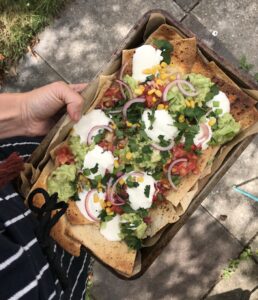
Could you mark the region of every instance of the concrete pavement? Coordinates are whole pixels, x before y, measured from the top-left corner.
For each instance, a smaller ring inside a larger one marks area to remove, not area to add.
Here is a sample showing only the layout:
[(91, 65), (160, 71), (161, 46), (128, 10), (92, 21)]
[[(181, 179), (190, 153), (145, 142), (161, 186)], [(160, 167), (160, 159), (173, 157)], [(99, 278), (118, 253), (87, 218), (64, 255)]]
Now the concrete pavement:
[[(124, 0), (92, 1), (77, 0), (71, 2), (56, 21), (39, 35), (40, 41), (35, 48), (35, 54), (28, 53), (23, 59), (17, 69), (18, 75), (7, 82), (2, 90), (11, 91), (25, 91), (56, 80), (65, 80), (69, 82), (84, 82), (90, 80), (110, 56), (112, 52), (141, 15), (149, 9), (158, 8), (165, 9), (186, 25), (218, 53), (237, 65), (241, 56), (245, 54), (249, 62), (255, 65), (253, 72), (258, 72), (257, 41), (258, 36), (257, 1), (243, 1), (231, 0), (222, 2), (218, 0), (194, 1), (187, 0), (165, 1), (145, 1), (133, 0), (129, 2)], [(239, 299), (237, 298), (227, 298), (231, 290), (251, 291), (258, 284), (257, 271), (257, 260), (251, 259), (241, 265), (228, 281), (220, 277), (221, 272), (227, 265), (229, 260), (237, 258), (247, 244), (254, 250), (258, 249), (257, 240), (258, 224), (257, 220), (258, 204), (232, 191), (232, 185), (253, 177), (257, 176), (258, 147), (258, 136), (248, 147), (199, 208), (142, 278), (134, 281), (122, 281), (116, 278), (99, 264), (95, 263), (95, 283), (92, 291), (96, 299), (166, 299), (185, 300), (206, 298), (210, 300), (219, 299)], [(257, 183), (253, 182), (246, 187), (250, 192), (257, 193)]]

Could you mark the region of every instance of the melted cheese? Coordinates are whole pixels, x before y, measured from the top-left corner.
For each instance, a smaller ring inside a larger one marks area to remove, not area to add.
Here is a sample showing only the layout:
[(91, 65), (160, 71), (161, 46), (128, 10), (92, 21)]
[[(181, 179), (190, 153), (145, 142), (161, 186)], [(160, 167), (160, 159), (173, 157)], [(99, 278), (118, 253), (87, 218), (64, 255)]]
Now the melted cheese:
[(96, 175), (100, 175), (103, 177), (108, 170), (111, 174), (113, 172), (114, 164), (114, 157), (111, 151), (106, 151), (101, 147), (97, 144), (93, 149), (86, 154), (84, 160), (84, 169), (91, 169), (95, 167), (97, 163), (98, 165), (98, 169), (96, 173), (92, 174), (92, 173), (88, 176), (87, 177), (91, 179), (94, 179)]
[(149, 69), (159, 64), (164, 59), (161, 55), (162, 51), (158, 49), (155, 49), (153, 46), (149, 45), (144, 45), (138, 48), (137, 48), (133, 56), (132, 77), (136, 80), (142, 82), (146, 81), (148, 74), (144, 74), (143, 70)]
[[(92, 215), (97, 218), (101, 211), (102, 210), (101, 201), (102, 199), (104, 202), (105, 197), (105, 193), (95, 191), (97, 192), (95, 193), (91, 193), (90, 197), (88, 200), (88, 206)], [(89, 191), (84, 190), (78, 194), (80, 200), (76, 201), (75, 202), (78, 208), (85, 218), (86, 218), (91, 221), (95, 221), (88, 215), (86, 208), (86, 205), (85, 200), (89, 192)], [(100, 201), (96, 202), (94, 202), (94, 194), (97, 194)]]
[[(96, 109), (91, 111), (85, 115), (83, 115), (79, 122), (75, 124), (73, 128), (74, 130), (74, 134), (80, 136), (81, 143), (86, 143), (88, 135), (91, 129), (96, 126), (103, 125), (107, 126), (112, 121), (105, 114), (104, 112), (99, 109)], [(98, 129), (93, 133), (92, 137), (93, 137), (99, 133)]]
[[(221, 109), (223, 113), (219, 114), (221, 116), (226, 113), (229, 113), (230, 111), (230, 102), (228, 98), (224, 92), (219, 91), (219, 93), (212, 98), (214, 99), (212, 99), (206, 103), (207, 106), (211, 108), (214, 113), (217, 109)], [(218, 102), (219, 104), (219, 106), (214, 106), (214, 101), (215, 103)]]
[[(153, 198), (155, 191), (155, 181), (153, 177), (148, 175), (144, 173), (143, 178), (143, 182), (139, 182), (139, 186), (137, 187), (129, 188), (128, 186), (127, 190), (126, 190), (129, 196), (128, 201), (129, 199), (130, 205), (134, 210), (136, 210), (140, 208), (144, 208), (146, 209), (151, 207)], [(150, 196), (146, 197), (145, 192), (144, 194), (146, 186), (150, 186), (150, 190), (149, 195)]]
[(174, 122), (173, 118), (170, 115), (167, 110), (156, 110), (154, 114), (155, 119), (152, 125), (153, 129), (150, 129), (151, 125), (151, 123), (149, 119), (149, 115), (151, 112), (151, 110), (147, 109), (143, 112), (142, 119), (143, 123), (144, 121), (145, 127), (145, 131), (149, 138), (156, 142), (157, 143), (161, 142), (160, 141), (158, 137), (163, 134), (165, 140), (169, 141), (173, 141), (178, 134), (178, 130), (174, 125), (173, 127)]
[(120, 241), (121, 239), (120, 235), (119, 237), (120, 231), (120, 216), (118, 215), (117, 214), (114, 218), (109, 221), (102, 224), (101, 223), (100, 232), (107, 240), (112, 241)]

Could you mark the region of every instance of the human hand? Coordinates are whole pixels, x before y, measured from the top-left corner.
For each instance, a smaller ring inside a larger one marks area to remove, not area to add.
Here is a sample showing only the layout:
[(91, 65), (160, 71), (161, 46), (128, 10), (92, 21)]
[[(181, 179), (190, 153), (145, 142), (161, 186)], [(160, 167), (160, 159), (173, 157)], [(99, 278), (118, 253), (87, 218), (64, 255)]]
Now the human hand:
[(66, 105), (68, 114), (73, 121), (78, 121), (81, 116), (83, 104), (83, 98), (79, 93), (85, 88), (87, 84), (83, 83), (79, 84), (73, 84), (69, 85), (63, 82), (55, 82), (53, 83), (23, 94), (22, 109), (22, 118), (27, 131), (26, 135), (33, 136), (41, 135), (45, 135), (56, 122), (56, 115), (60, 110), (60, 109)]

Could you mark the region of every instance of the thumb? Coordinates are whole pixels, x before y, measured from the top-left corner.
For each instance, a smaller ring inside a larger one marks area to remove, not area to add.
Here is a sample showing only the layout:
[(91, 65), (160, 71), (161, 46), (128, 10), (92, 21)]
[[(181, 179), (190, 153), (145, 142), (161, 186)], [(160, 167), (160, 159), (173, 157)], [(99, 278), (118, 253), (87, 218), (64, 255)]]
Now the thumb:
[(56, 91), (57, 95), (67, 106), (67, 111), (70, 117), (73, 121), (77, 121), (79, 120), (81, 116), (84, 99), (83, 98), (78, 92), (84, 89), (86, 85), (84, 84), (78, 84), (68, 85), (62, 82), (56, 85), (57, 90)]

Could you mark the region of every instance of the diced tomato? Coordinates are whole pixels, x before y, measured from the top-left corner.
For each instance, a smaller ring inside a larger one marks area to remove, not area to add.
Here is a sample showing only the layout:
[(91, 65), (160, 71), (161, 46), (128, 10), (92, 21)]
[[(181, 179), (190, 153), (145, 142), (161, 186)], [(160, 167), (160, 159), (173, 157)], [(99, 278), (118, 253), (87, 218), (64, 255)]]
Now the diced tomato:
[(124, 211), (123, 210), (120, 206), (116, 206), (114, 204), (111, 208), (111, 210), (118, 214), (121, 214), (119, 215), (123, 214)]
[(66, 145), (59, 147), (55, 152), (56, 157), (55, 160), (56, 165), (60, 166), (61, 165), (66, 164), (70, 164), (75, 162), (74, 156), (71, 151), (69, 147)]
[(115, 146), (111, 143), (105, 140), (102, 140), (98, 145), (104, 149), (105, 150), (113, 152), (115, 150)]
[(120, 99), (122, 98), (121, 91), (120, 92), (120, 87), (118, 86), (110, 86), (112, 87), (108, 88), (104, 94), (104, 97), (109, 97), (113, 99), (113, 98)]
[(146, 224), (150, 224), (152, 221), (150, 217), (144, 217), (143, 220)]
[(155, 104), (152, 100), (153, 96), (149, 95), (146, 95), (145, 97), (146, 99), (146, 103), (148, 108), (150, 108), (154, 106)]

